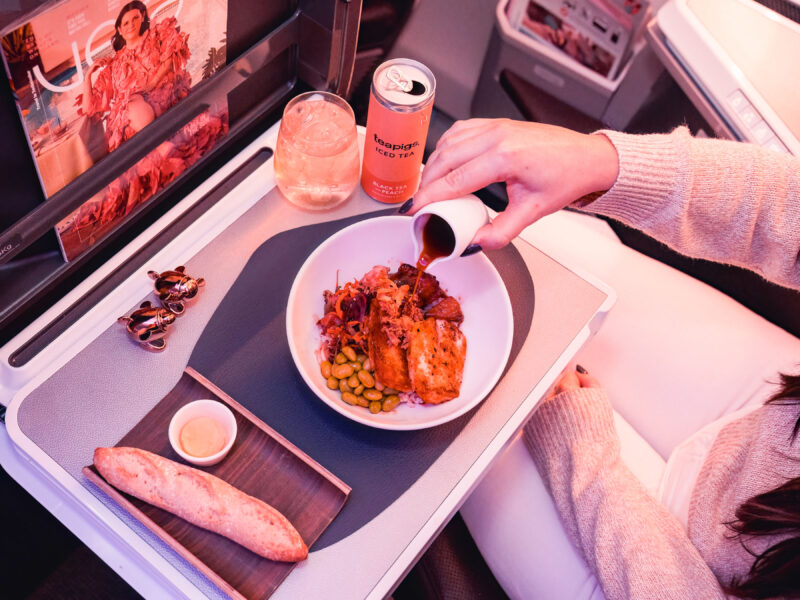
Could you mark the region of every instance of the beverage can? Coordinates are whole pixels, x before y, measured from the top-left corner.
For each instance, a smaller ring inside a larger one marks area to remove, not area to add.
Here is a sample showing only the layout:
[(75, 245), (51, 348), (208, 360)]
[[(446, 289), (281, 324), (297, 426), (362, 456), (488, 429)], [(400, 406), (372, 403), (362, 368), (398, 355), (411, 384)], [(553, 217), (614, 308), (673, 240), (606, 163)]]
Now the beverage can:
[(374, 199), (387, 203), (399, 203), (408, 200), (416, 191), (420, 181), (422, 160), (432, 111), (435, 92), (435, 79), (430, 69), (413, 59), (397, 58), (385, 62), (376, 69), (373, 76), (368, 110), (361, 181), (364, 191)]

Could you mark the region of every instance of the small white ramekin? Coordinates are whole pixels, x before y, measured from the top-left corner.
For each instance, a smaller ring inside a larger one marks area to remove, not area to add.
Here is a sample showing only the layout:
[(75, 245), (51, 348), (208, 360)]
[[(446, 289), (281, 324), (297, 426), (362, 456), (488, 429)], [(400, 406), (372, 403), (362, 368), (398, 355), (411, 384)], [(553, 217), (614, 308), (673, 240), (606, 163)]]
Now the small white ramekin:
[[(221, 461), (230, 450), (235, 440), (237, 432), (237, 426), (235, 417), (232, 411), (223, 403), (213, 400), (204, 399), (191, 402), (180, 408), (171, 419), (168, 431), (169, 440), (172, 447), (179, 456), (188, 462), (200, 466), (211, 466)], [(212, 455), (205, 457), (197, 457), (187, 454), (182, 448), (180, 442), (180, 432), (184, 425), (192, 419), (201, 417), (210, 417), (222, 425), (226, 433), (227, 441), (223, 449)]]

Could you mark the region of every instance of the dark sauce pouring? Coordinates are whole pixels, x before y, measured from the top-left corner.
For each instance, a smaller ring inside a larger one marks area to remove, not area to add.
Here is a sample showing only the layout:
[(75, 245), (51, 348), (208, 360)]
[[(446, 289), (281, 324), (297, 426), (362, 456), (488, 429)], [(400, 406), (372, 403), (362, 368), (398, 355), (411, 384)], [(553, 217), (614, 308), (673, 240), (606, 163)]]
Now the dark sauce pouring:
[(422, 248), (416, 264), (418, 272), (412, 296), (416, 293), (418, 285), (422, 272), (436, 259), (450, 255), (453, 251), (455, 247), (455, 235), (451, 228), (444, 219), (435, 214), (431, 214), (423, 227), (422, 234)]

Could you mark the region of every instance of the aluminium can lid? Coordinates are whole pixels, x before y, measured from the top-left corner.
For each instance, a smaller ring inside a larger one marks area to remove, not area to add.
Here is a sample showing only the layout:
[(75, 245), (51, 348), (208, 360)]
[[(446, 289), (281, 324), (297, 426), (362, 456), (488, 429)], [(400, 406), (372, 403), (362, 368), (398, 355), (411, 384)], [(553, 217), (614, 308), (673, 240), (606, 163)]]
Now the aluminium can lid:
[(385, 62), (378, 67), (373, 74), (372, 89), (377, 99), (384, 105), (393, 110), (404, 112), (421, 108), (433, 101), (436, 82), (432, 72), (423, 64), (412, 59), (402, 58), (396, 58)]

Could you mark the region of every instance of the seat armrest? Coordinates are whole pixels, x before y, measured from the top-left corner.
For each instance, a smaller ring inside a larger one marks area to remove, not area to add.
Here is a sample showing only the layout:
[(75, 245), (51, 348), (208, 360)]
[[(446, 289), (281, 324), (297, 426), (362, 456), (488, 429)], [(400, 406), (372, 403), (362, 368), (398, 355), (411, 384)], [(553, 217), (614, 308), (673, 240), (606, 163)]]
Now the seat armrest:
[(617, 301), (599, 331), (578, 353), (577, 360), (597, 377), (608, 392), (614, 407), (664, 458), (683, 440), (709, 422), (751, 403), (764, 401), (773, 391), (778, 371), (794, 369), (800, 357), (800, 340), (709, 285), (622, 244), (605, 221), (589, 215), (572, 211), (560, 211), (542, 219), (524, 231), (522, 237), (569, 268), (590, 273), (615, 289)]

